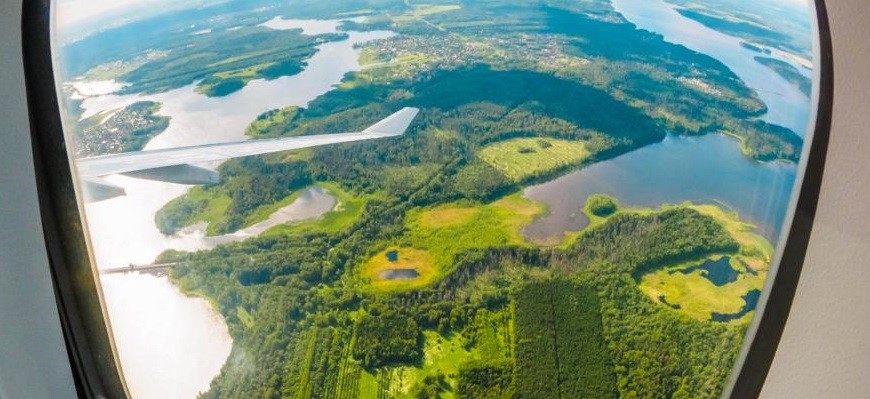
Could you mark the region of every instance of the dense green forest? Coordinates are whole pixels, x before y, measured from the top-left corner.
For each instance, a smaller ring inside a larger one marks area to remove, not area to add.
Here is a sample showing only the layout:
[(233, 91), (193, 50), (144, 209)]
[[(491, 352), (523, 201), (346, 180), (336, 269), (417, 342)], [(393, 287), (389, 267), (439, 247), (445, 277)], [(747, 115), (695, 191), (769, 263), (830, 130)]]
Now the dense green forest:
[[(347, 234), (263, 237), (205, 252), (163, 255), (182, 262), (171, 274), (183, 289), (213, 298), (230, 326), (235, 345), (229, 361), (205, 397), (265, 396), (298, 397), (427, 397), (427, 392), (464, 397), (534, 397), (544, 385), (562, 397), (650, 397), (717, 397), (729, 370), (738, 349), (746, 325), (695, 320), (643, 296), (633, 276), (667, 265), (712, 254), (743, 251), (719, 220), (684, 206), (654, 213), (621, 211), (582, 235), (564, 250), (529, 247), (513, 247), (473, 250), (456, 256), (456, 269), (450, 276), (424, 289), (385, 295), (367, 290), (368, 281), (353, 272), (365, 247), (401, 231), (401, 218), (390, 210), (409, 206), (398, 202), (367, 205), (367, 210)], [(460, 364), (457, 372), (441, 373), (428, 367), (444, 337), (458, 337), (466, 343), (450, 359)], [(481, 375), (494, 376), (494, 380), (481, 381)]]
[(565, 281), (536, 282), (525, 285), (516, 294), (515, 324), (516, 328), (516, 361), (515, 372), (516, 398), (560, 397), (565, 398), (616, 398), (615, 376), (611, 359), (602, 334), (601, 318), (597, 295), (593, 290)]
[[(155, 216), (159, 229), (167, 235), (198, 221), (208, 221), (210, 234), (230, 233), (244, 227), (266, 208), (282, 203), (312, 184), (327, 188), (341, 203), (321, 219), (275, 228), (257, 237), (194, 253), (168, 251), (158, 260), (179, 262), (170, 275), (185, 293), (206, 297), (226, 320), (234, 343), (229, 359), (202, 398), (662, 398), (718, 398), (742, 342), (749, 316), (721, 322), (708, 317), (719, 310), (703, 303), (681, 310), (676, 299), (710, 279), (686, 266), (728, 255), (744, 265), (734, 285), (702, 288), (737, 304), (766, 277), (769, 244), (720, 208), (683, 204), (654, 209), (630, 209), (603, 195), (592, 196), (583, 212), (593, 223), (550, 248), (526, 241), (522, 228), (547, 210), (520, 195), (525, 187), (663, 140), (668, 132), (689, 135), (723, 132), (740, 138), (743, 152), (756, 160), (796, 160), (803, 142), (793, 131), (755, 119), (766, 111), (758, 96), (720, 62), (636, 28), (614, 12), (608, 1), (435, 1), (421, 6), (398, 0), (358, 0), (335, 2), (296, 0), (272, 11), (295, 17), (369, 16), (343, 25), (345, 29), (391, 29), (400, 35), (361, 46), (364, 69), (346, 75), (341, 85), (305, 106), (266, 111), (245, 132), (256, 138), (358, 131), (405, 106), (420, 107), (421, 113), (404, 136), (231, 161), (220, 166), (221, 183), (195, 189), (168, 204)], [(302, 69), (320, 40), (343, 40), (344, 35), (306, 36), (297, 31), (271, 31), (256, 25), (269, 18), (261, 12), (235, 12), (236, 20), (219, 19), (212, 34), (179, 36), (148, 49), (114, 48), (112, 54), (129, 61), (116, 77), (134, 83), (124, 90), (154, 92), (196, 83), (203, 95), (226, 95), (252, 80), (292, 74)], [(82, 74), (116, 58), (82, 56), (73, 69)], [(188, 26), (209, 16), (204, 9), (177, 17)], [(546, 165), (535, 154), (551, 156), (569, 151), (577, 155)], [(416, 272), (406, 280), (386, 281), (383, 271)]]

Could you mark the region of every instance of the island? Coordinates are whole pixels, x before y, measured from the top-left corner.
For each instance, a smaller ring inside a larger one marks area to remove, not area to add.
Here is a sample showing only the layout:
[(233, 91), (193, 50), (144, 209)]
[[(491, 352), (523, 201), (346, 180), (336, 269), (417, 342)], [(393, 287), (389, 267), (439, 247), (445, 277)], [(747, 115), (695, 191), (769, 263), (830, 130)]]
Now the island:
[[(668, 135), (695, 136), (722, 134), (737, 138), (732, 148), (754, 161), (798, 162), (804, 142), (793, 130), (760, 120), (767, 108), (758, 95), (721, 62), (628, 23), (606, 0), (581, 2), (441, 1), (426, 5), (396, 0), (352, 0), (329, 6), (314, 0), (302, 0), (292, 7), (236, 10), (218, 19), (204, 11), (178, 15), (178, 24), (159, 28), (144, 22), (117, 29), (164, 32), (146, 44), (113, 49), (68, 65), (69, 75), (107, 73), (126, 85), (121, 93), (157, 93), (194, 85), (202, 96), (228, 96), (252, 82), (300, 73), (322, 43), (345, 38), (345, 34), (306, 35), (300, 30), (274, 30), (261, 25), (278, 15), (300, 18), (343, 19), (345, 31), (390, 30), (396, 35), (360, 44), (362, 69), (348, 73), (335, 88), (306, 105), (266, 109), (244, 132), (253, 139), (357, 131), (405, 106), (418, 107), (422, 113), (403, 136), (228, 161), (220, 166), (221, 182), (194, 188), (163, 206), (154, 222), (166, 236), (205, 221), (208, 236), (231, 234), (261, 222), (314, 186), (330, 192), (337, 205), (318, 217), (275, 226), (254, 237), (196, 252), (166, 251), (156, 261), (175, 264), (169, 275), (184, 293), (204, 297), (225, 318), (234, 344), (229, 359), (202, 398), (535, 398), (539, 397), (716, 398), (725, 387), (771, 264), (774, 247), (756, 228), (723, 206), (688, 202), (645, 208), (633, 208), (604, 193), (591, 196), (575, 214), (588, 219), (588, 226), (547, 244), (528, 239), (523, 229), (548, 212), (547, 206), (523, 195), (526, 188), (663, 141)], [(191, 33), (202, 21), (211, 21), (208, 33)], [(80, 48), (99, 40), (99, 35), (71, 45)]]

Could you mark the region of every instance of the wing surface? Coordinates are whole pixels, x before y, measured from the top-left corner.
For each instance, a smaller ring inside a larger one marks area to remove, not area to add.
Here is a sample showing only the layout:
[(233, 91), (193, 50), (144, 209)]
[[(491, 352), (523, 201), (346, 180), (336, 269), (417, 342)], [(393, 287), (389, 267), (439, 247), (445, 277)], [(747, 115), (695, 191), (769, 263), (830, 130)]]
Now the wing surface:
[(415, 108), (404, 108), (361, 132), (330, 134), (244, 141), (193, 146), (116, 154), (80, 159), (76, 162), (79, 174), (84, 179), (101, 177), (114, 174), (129, 174), (134, 175), (139, 172), (152, 171), (147, 178), (160, 181), (159, 174), (163, 171), (171, 172), (176, 170), (176, 166), (225, 160), (238, 157), (257, 155), (334, 144), (361, 141), (403, 135), (420, 110)]

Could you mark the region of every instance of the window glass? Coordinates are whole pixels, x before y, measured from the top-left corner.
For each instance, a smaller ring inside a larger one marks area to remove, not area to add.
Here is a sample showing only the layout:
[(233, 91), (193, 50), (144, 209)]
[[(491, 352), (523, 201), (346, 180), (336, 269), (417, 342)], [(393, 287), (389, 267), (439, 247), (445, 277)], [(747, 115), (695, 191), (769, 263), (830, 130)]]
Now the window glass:
[(54, 35), (66, 139), (75, 170), (104, 302), (126, 382), (134, 398), (256, 397), (279, 398), (537, 398), (541, 397), (714, 398), (726, 387), (787, 226), (812, 116), (814, 63), (812, 6), (801, 0), (472, 0), (110, 1), (56, 0)]

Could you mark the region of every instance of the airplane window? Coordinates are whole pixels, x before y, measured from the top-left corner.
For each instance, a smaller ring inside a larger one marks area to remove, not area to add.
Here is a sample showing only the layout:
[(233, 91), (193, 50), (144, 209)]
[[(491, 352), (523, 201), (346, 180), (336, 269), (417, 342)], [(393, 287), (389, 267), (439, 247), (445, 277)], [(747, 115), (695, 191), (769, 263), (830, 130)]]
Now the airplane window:
[(804, 0), (429, 0), (224, 0), (54, 1), (52, 34), (60, 110), (98, 288), (127, 390), (133, 398), (716, 398), (729, 390), (748, 334), (759, 317), (789, 232), (813, 136), (820, 71), (814, 5)]

